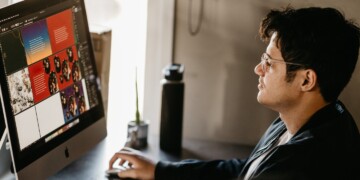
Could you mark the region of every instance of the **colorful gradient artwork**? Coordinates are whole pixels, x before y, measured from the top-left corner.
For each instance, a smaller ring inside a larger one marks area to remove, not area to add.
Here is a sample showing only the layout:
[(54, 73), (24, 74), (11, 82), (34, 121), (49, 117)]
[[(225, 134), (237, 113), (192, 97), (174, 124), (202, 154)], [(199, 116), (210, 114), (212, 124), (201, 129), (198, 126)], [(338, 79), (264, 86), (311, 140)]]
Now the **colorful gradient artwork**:
[(72, 13), (70, 9), (54, 15), (48, 18), (47, 19), (48, 30), (53, 52), (54, 53), (58, 52), (72, 45), (74, 45), (75, 42), (74, 37), (72, 19)]
[(22, 36), (26, 54), (27, 62), (28, 66), (29, 65), (38, 61), (52, 54), (52, 52), (48, 33), (47, 28), (46, 22), (45, 20), (41, 20), (23, 28), (21, 31)]

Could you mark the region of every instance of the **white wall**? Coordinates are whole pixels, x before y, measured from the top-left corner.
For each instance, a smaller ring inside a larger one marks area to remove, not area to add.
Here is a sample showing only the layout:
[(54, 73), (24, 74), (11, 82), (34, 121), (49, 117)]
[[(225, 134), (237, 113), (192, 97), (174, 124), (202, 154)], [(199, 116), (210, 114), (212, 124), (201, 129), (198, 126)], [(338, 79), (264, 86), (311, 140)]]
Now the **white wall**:
[(116, 134), (109, 134), (109, 136), (119, 137), (119, 139), (126, 137), (127, 133), (126, 131), (127, 123), (135, 118), (135, 68), (137, 66), (139, 91), (139, 102), (141, 110), (143, 106), (145, 61), (146, 49), (147, 17), (148, 0), (107, 0), (103, 1), (95, 0), (85, 0), (88, 18), (90, 26), (97, 25), (106, 26), (112, 29), (111, 54), (109, 88), (108, 103), (108, 112), (107, 116), (108, 120), (108, 128), (115, 129)]
[[(204, 0), (204, 17), (200, 33), (196, 36), (191, 36), (188, 31), (188, 5), (189, 1), (178, 0), (177, 5), (177, 20), (175, 50), (175, 62), (185, 64), (185, 82), (186, 86), (184, 120), (184, 137), (245, 144), (255, 144), (273, 119), (277, 116), (277, 114), (259, 105), (256, 100), (258, 78), (253, 71), (254, 67), (260, 60), (261, 53), (265, 50), (265, 46), (259, 39), (257, 34), (260, 21), (270, 9), (284, 7), (291, 3), (293, 7), (316, 6), (329, 6), (337, 8), (344, 12), (347, 18), (352, 18), (360, 24), (359, 0), (333, 1), (318, 0), (310, 1), (278, 1), (272, 0), (268, 1), (256, 0)], [(350, 84), (341, 97), (360, 125), (360, 112), (358, 108), (360, 104), (360, 73), (358, 67)], [(193, 0), (194, 6), (192, 24), (196, 24), (200, 0)]]
[(9, 4), (8, 0), (0, 0), (0, 8), (4, 7), (8, 5), (9, 5)]
[(159, 134), (160, 120), (161, 94), (161, 88), (160, 81), (163, 77), (162, 73), (162, 69), (171, 62), (172, 54), (172, 40), (173, 30), (174, 4), (174, 0), (149, 0), (148, 3), (147, 37), (146, 52), (145, 75), (144, 102), (144, 106), (143, 110), (144, 118), (150, 121), (150, 134)]

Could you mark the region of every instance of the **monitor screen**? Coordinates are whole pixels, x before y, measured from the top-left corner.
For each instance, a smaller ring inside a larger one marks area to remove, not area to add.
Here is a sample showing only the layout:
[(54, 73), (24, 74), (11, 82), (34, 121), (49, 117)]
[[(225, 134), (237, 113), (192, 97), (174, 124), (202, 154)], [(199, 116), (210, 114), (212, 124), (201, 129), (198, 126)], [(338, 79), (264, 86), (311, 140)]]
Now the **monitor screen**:
[[(5, 121), (8, 129), (11, 146), (12, 158), (18, 177), (28, 177), (24, 173), (31, 170), (26, 169), (36, 163), (36, 173), (42, 166), (47, 167), (50, 159), (52, 163), (60, 163), (64, 161), (63, 165), (50, 165), (59, 167), (55, 168), (54, 172), (71, 161), (82, 152), (91, 147), (106, 136), (106, 129), (104, 117), (104, 113), (95, 63), (83, 0), (31, 0), (18, 3), (0, 10), (0, 47), (1, 51), (0, 70), (1, 97)], [(32, 174), (31, 179), (37, 179)]]

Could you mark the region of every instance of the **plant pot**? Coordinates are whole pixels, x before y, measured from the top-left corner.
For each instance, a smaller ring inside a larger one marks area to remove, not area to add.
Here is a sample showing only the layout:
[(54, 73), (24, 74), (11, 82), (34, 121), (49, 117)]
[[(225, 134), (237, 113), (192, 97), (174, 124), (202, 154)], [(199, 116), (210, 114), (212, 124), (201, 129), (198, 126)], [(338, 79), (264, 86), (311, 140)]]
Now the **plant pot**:
[(140, 124), (136, 124), (135, 121), (130, 121), (128, 124), (128, 126), (127, 141), (125, 146), (130, 147), (136, 149), (141, 149), (146, 147), (147, 146), (148, 128), (149, 124), (145, 121), (141, 121)]

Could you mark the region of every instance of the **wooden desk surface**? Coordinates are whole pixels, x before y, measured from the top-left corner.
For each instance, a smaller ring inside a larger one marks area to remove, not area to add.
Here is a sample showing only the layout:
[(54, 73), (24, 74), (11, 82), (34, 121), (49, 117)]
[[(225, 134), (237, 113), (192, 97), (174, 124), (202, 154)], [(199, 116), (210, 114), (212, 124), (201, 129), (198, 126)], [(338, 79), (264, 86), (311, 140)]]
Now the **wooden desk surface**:
[[(184, 159), (198, 159), (203, 160), (239, 158), (245, 158), (250, 154), (253, 148), (252, 146), (246, 146), (230, 144), (188, 139), (183, 139), (183, 149), (181, 155), (173, 155), (160, 150), (159, 145), (159, 140), (158, 136), (150, 136), (149, 139), (148, 147), (141, 151), (147, 156), (155, 161), (161, 160), (172, 161), (178, 161)], [(107, 138), (78, 160), (74, 162), (50, 178), (54, 180), (73, 179), (107, 179), (105, 176), (105, 170), (107, 169), (109, 160), (112, 155), (124, 145), (123, 141), (118, 141), (117, 140), (109, 136)]]

